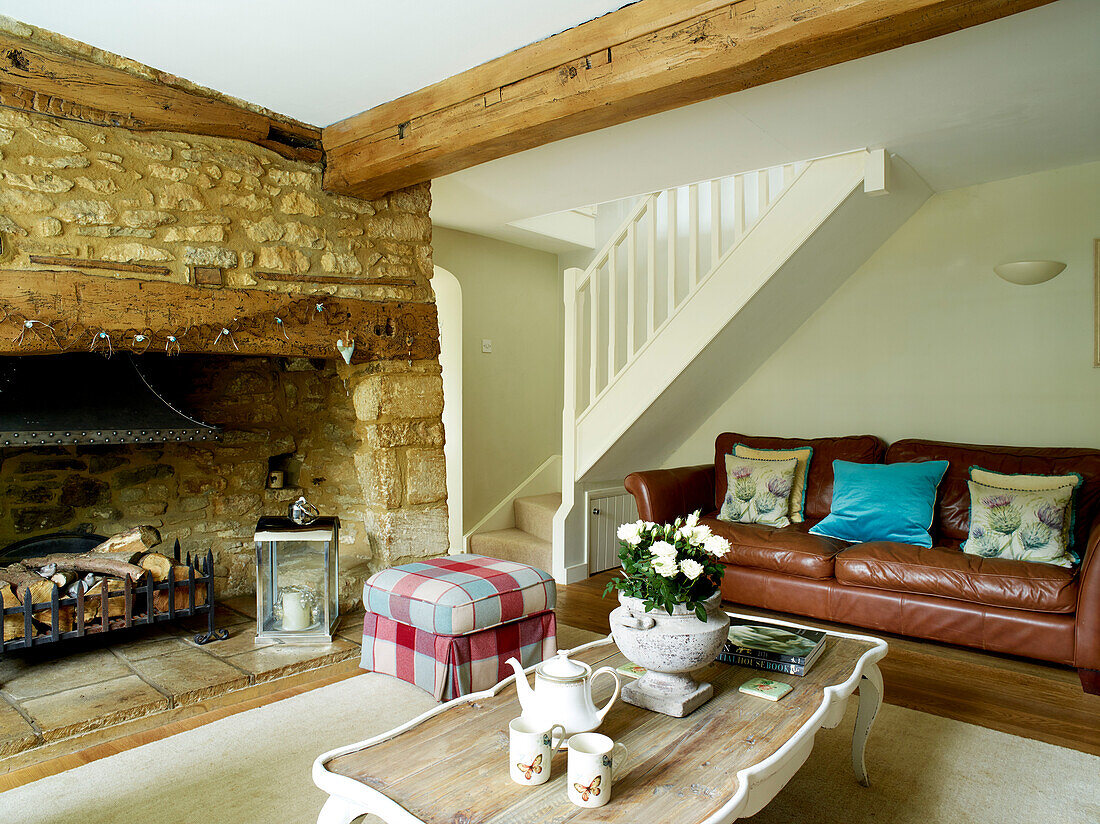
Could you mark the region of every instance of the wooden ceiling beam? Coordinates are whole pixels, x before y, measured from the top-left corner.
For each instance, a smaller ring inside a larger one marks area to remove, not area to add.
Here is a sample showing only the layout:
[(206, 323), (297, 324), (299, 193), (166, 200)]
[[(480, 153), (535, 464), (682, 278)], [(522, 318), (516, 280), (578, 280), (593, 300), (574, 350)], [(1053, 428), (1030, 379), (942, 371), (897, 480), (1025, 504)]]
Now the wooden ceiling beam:
[(137, 131), (161, 130), (245, 140), (268, 148), (287, 158), (315, 162), (322, 159), (320, 129), (291, 120), (278, 118), (235, 104), (212, 93), (203, 95), (199, 89), (184, 88), (175, 77), (153, 70), (144, 76), (51, 48), (32, 40), (0, 33), (0, 106), (107, 126), (118, 126)]
[(677, 2), (673, 0), (644, 0), (326, 128), (321, 132), (326, 156), (325, 188), (334, 192), (371, 199), (392, 191), (540, 145), (957, 31), (1049, 3), (1054, 0), (739, 0), (735, 2)]

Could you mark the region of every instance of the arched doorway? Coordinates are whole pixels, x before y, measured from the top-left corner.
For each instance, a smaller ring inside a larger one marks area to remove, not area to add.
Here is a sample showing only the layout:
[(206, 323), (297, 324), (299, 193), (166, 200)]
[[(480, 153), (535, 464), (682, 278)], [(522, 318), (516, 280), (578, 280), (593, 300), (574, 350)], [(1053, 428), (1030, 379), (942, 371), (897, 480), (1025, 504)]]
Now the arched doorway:
[(435, 293), (440, 333), (440, 360), (442, 371), (444, 402), (442, 417), (446, 439), (444, 449), (446, 468), (449, 550), (452, 554), (464, 552), (463, 534), (462, 457), (462, 306), (461, 287), (456, 277), (447, 270), (435, 265), (431, 285)]

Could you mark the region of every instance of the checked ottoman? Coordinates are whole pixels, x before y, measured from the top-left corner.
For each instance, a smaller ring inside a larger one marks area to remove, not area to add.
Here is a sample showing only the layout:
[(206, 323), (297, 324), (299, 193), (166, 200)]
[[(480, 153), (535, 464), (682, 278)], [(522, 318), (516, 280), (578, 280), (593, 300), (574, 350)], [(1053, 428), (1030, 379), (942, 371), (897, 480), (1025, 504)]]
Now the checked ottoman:
[(364, 585), (363, 598), (365, 613), (361, 668), (394, 676), (432, 693), (437, 700), (449, 700), (494, 686), (513, 672), (503, 662), (514, 656), (527, 668), (556, 653), (555, 584), (550, 574), (529, 565), (471, 554), (458, 554), (389, 568), (372, 575)]

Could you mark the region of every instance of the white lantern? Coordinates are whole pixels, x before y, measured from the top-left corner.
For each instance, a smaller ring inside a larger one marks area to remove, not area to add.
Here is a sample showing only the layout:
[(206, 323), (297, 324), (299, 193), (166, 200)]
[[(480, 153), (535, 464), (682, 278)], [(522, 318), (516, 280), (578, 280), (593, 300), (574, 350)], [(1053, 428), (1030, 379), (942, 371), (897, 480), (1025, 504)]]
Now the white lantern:
[(316, 517), (312, 508), (301, 499), (291, 506), (291, 517), (261, 517), (255, 535), (257, 558), (257, 639), (278, 639), (288, 643), (330, 643), (338, 620), (338, 562), (339, 519), (335, 517)]

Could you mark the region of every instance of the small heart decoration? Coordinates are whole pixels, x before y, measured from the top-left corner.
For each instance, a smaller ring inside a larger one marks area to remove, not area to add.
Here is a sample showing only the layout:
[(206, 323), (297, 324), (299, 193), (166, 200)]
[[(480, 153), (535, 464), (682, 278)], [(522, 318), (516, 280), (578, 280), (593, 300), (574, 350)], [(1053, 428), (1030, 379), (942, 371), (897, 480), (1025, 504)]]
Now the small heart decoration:
[(350, 340), (346, 345), (342, 338), (336, 341), (336, 348), (346, 363), (350, 365), (353, 354), (355, 350), (355, 344), (354, 340)]

